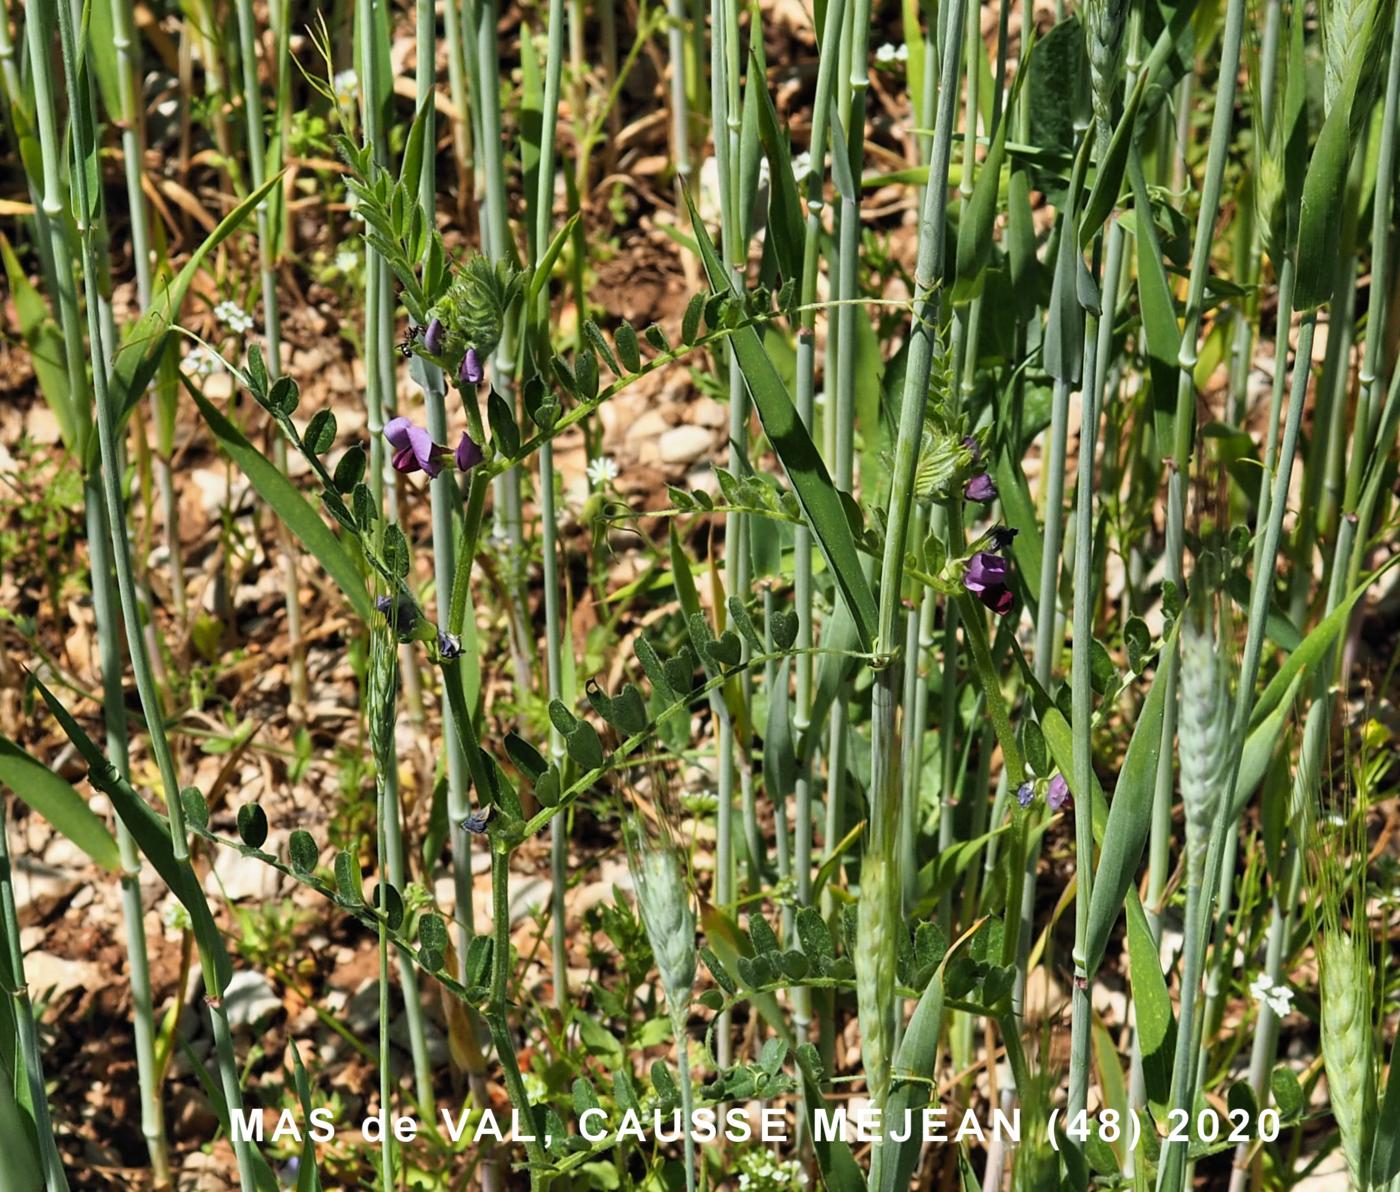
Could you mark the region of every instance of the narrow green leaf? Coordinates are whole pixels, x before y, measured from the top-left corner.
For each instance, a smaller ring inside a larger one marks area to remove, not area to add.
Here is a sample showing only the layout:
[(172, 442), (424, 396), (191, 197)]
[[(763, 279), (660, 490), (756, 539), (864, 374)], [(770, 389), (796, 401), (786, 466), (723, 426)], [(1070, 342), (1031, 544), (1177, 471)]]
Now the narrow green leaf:
[(115, 811), (130, 832), (138, 848), (190, 914), (192, 927), (206, 972), (211, 973), (215, 988), (222, 991), (233, 973), (221, 933), (214, 921), (202, 889), (191, 865), (175, 860), (167, 821), (152, 810), (116, 771), (67, 710), (41, 681), (35, 680), (37, 688), (65, 733), (89, 766), (91, 782), (109, 796)]
[[(188, 291), (209, 253), (236, 231), (281, 180), (280, 172), (269, 179), (235, 207), (196, 249), (177, 275), (152, 301), (148, 309), (126, 335), (113, 363), (110, 381), (112, 399), (119, 412), (119, 422), (127, 416), (141, 398), (161, 361), (172, 326), (176, 322)], [(95, 441), (89, 445), (89, 455), (95, 455)]]
[[(862, 567), (839, 494), (754, 327), (743, 327), (730, 337), (743, 375), (767, 437), (783, 463), (810, 526), (842, 594), (843, 602), (850, 607), (861, 646), (869, 650), (874, 639), (877, 616), (875, 599)], [(686, 200), (711, 284), (733, 294), (732, 282), (687, 191)]]
[(979, 279), (991, 257), (995, 219), (997, 211), (1001, 173), (1005, 158), (1006, 132), (1009, 121), (1004, 119), (998, 123), (997, 133), (985, 160), (978, 172), (966, 213), (959, 222), (957, 237), (955, 279), (953, 294), (954, 303), (970, 299), (977, 292)]
[(1170, 996), (1160, 964), (1158, 949), (1136, 890), (1130, 888), (1126, 898), (1128, 955), (1133, 1002), (1139, 1036), (1147, 1094), (1151, 1101), (1159, 1104), (1169, 1101), (1172, 1064), (1175, 1047), (1176, 1026)]
[[(1137, 720), (1115, 787), (1103, 835), (1103, 846), (1093, 880), (1086, 947), (1089, 971), (1094, 973), (1101, 962), (1111, 932), (1139, 864), (1151, 824), (1167, 684), (1164, 669), (1158, 669)], [(1177, 631), (1174, 625), (1167, 648)]]
[(281, 521), (290, 529), (344, 591), (356, 613), (368, 623), (374, 611), (360, 571), (340, 541), (296, 488), (232, 423), (197, 391), (190, 389), (195, 403), (223, 449), (242, 470), (260, 496), (271, 505)]
[(10, 787), (21, 800), (99, 865), (113, 873), (122, 869), (117, 842), (80, 794), (66, 781), (39, 762), (7, 737), (0, 736), (0, 784)]

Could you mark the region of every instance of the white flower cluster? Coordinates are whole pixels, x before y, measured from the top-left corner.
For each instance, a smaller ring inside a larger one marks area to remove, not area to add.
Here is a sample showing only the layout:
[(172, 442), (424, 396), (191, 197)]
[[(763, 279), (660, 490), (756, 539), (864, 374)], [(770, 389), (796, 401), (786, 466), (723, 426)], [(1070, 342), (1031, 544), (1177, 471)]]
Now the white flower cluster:
[(877, 48), (875, 56), (877, 63), (883, 65), (891, 65), (897, 62), (907, 62), (909, 55), (908, 45), (902, 43), (897, 46), (886, 42)]
[(214, 309), (214, 314), (217, 319), (236, 334), (245, 334), (253, 329), (254, 323), (252, 316), (243, 310), (237, 303), (225, 300), (217, 304)]
[(338, 251), (334, 260), (335, 267), (341, 274), (349, 274), (358, 267), (359, 257), (353, 248), (345, 247)]
[(741, 1160), (742, 1170), (738, 1173), (737, 1187), (748, 1192), (787, 1192), (791, 1189), (805, 1185), (806, 1179), (800, 1164), (795, 1160), (780, 1161), (773, 1153), (765, 1151), (747, 1152)]
[(1256, 1001), (1267, 1005), (1277, 1018), (1285, 1018), (1291, 1011), (1291, 1004), (1294, 994), (1284, 983), (1275, 983), (1265, 974), (1261, 973), (1250, 985), (1250, 992)]
[(193, 377), (206, 377), (223, 370), (223, 366), (218, 357), (208, 348), (198, 344), (183, 356), (180, 367), (182, 372)]

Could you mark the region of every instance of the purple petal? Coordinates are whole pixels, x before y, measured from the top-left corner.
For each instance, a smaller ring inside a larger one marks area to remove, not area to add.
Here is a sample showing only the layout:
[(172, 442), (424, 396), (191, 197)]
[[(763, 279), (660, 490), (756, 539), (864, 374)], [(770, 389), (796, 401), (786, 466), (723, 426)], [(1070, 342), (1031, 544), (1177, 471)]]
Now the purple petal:
[(1007, 570), (1007, 564), (1005, 559), (989, 552), (982, 551), (974, 554), (967, 564), (963, 578), (964, 586), (970, 591), (979, 595), (991, 588), (1004, 586)]
[(424, 332), (423, 341), (425, 349), (431, 354), (436, 355), (440, 354), (445, 342), (445, 329), (440, 319), (433, 318)]
[(459, 377), (465, 383), (477, 385), (482, 381), (484, 374), (479, 354), (474, 347), (469, 347), (464, 355), (459, 372)]
[(419, 471), (421, 467), (411, 447), (406, 447), (395, 452), (392, 458), (392, 467), (400, 473), (409, 474)]
[(483, 454), (480, 446), (473, 441), (465, 431), (463, 433), (454, 454), (456, 466), (459, 470), (468, 471), (483, 460)]
[(1025, 782), (1017, 789), (1017, 797), (1019, 805), (1024, 808), (1029, 806), (1034, 796), (1034, 784), (1030, 782)]
[(1069, 802), (1070, 794), (1067, 781), (1062, 774), (1056, 774), (1050, 781), (1047, 790), (1047, 803), (1052, 811), (1059, 811)]
[(981, 464), (981, 449), (976, 439), (971, 436), (967, 436), (962, 439), (963, 445), (972, 453), (972, 462), (975, 467)]
[(439, 447), (432, 439), (427, 430), (416, 426), (410, 426), (408, 434), (413, 454), (419, 465), (430, 477), (436, 477), (441, 470), (441, 455), (445, 449)]
[(399, 416), (390, 420), (384, 427), (385, 438), (396, 451), (401, 451), (410, 447), (410, 433), (413, 428), (412, 422), (406, 417)]
[(995, 500), (998, 494), (995, 484), (988, 473), (980, 473), (969, 480), (965, 486), (964, 491), (965, 498), (970, 501), (986, 504)]

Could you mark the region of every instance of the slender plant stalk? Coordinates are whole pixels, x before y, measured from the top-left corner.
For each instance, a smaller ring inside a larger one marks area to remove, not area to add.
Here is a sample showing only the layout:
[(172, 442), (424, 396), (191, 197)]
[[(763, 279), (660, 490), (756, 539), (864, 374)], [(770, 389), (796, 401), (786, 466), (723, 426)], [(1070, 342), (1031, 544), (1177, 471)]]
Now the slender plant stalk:
[[(794, 599), (799, 619), (793, 728), (802, 745), (795, 784), (793, 861), (798, 904), (804, 907), (811, 904), (816, 736), (812, 733), (813, 659), (810, 651), (815, 641), (811, 530), (804, 521), (794, 534)], [(826, 138), (836, 64), (835, 56), (829, 52), (819, 57), (809, 154), (803, 246), (803, 266), (796, 354), (796, 403), (799, 416), (810, 433), (815, 434), (815, 350), (820, 233), (825, 202)], [(810, 1038), (813, 998), (809, 988), (794, 989), (793, 1003), (795, 1024), (800, 1041)], [(826, 9), (824, 43), (830, 45), (838, 37), (845, 0), (831, 0)], [(827, 807), (827, 845), (834, 844), (835, 807)], [(825, 1070), (830, 1070), (830, 1056), (824, 1049), (822, 1057)], [(824, 1024), (832, 1017), (824, 1013)]]
[[(85, 163), (95, 160), (96, 147), (86, 105), (73, 105), (72, 144), (75, 161), (85, 164), (70, 171), (71, 198), (85, 266), (83, 271), (90, 345), (95, 365), (92, 374), (102, 466), (102, 489), (127, 640), (152, 750), (162, 780), (175, 863), (189, 868), (189, 854), (177, 779), (142, 634), (122, 496), (119, 485), (120, 460), (115, 413), (107, 379), (101, 310), (96, 291), (100, 272), (94, 259), (94, 239), (89, 217), (97, 208)], [(242, 1107), (241, 1089), (216, 966), (210, 957), (203, 972), (223, 1094), (230, 1114)], [(69, 94), (76, 94), (79, 75), (78, 40), (72, 11), (67, 3), (31, 0), (27, 19), (35, 23), (36, 61), (48, 62), (46, 33), (52, 29), (49, 14), (56, 7), (65, 79)], [(234, 1139), (241, 1187), (248, 1192), (255, 1186), (250, 1144)], [(48, 213), (56, 221), (63, 208), (54, 194), (55, 205)], [(45, 145), (44, 154), (58, 153), (57, 145)]]
[[(946, 234), (947, 182), (956, 115), (964, 6), (953, 4), (940, 78), (939, 105), (927, 188), (920, 218), (914, 304), (880, 577), (877, 640), (878, 649), (893, 653), (876, 674), (872, 710), (872, 759), (870, 828), (864, 856), (858, 911), (858, 930), (863, 942), (856, 955), (858, 1005), (867, 1081), (874, 1106), (883, 1109), (891, 1085), (896, 927), (899, 921), (899, 888), (895, 875), (901, 795), (895, 717), (901, 687), (897, 627), (915, 475), (941, 307), (940, 289)], [(883, 1140), (877, 1143), (871, 1172), (873, 1180), (887, 1150)]]
[[(458, 930), (458, 980), (465, 980), (468, 945), (474, 933), (473, 915), (472, 838), (461, 825), (469, 812), (468, 780), (452, 702), (444, 689), (440, 705), (446, 763), (448, 814), (452, 834), (454, 917)], [(472, 559), (459, 559), (456, 554), (456, 512), (461, 506), (461, 490), (452, 469), (444, 469), (430, 483), (434, 576), (440, 626), (448, 626), (447, 604), (458, 580), (458, 566), (470, 568)], [(425, 124), (424, 144), (435, 144), (435, 56), (436, 30), (433, 4), (420, 0), (417, 6), (416, 102)], [(434, 442), (445, 443), (448, 435), (444, 378), (440, 369), (422, 360), (422, 381), (428, 430)], [(420, 204), (430, 228), (436, 221), (436, 154), (425, 151), (419, 183)], [(460, 36), (451, 36), (456, 24), (451, 3), (447, 13), (450, 53), (461, 54)], [(459, 119), (454, 127), (459, 131), (466, 126)]]
[[(1303, 876), (1303, 863), (1319, 777), (1323, 770), (1330, 736), (1331, 680), (1335, 673), (1338, 650), (1329, 649), (1317, 671), (1312, 701), (1307, 713), (1290, 806), (1291, 847), (1282, 872), (1273, 882), (1264, 974), (1272, 985), (1281, 985), (1285, 977), (1284, 965), (1296, 923), (1298, 898)], [(1260, 1002), (1251, 1051), (1249, 1078), (1258, 1104), (1265, 1107), (1270, 1077), (1276, 1057), (1280, 1022), (1267, 997)], [(1349, 556), (1355, 533), (1355, 518), (1346, 516), (1340, 521), (1324, 615), (1330, 614), (1342, 599), (1346, 580), (1345, 559)], [(1231, 1192), (1241, 1192), (1248, 1185), (1249, 1159), (1254, 1147), (1242, 1143), (1236, 1150), (1230, 1185)]]
[[(536, 266), (549, 241), (552, 220), (556, 169), (556, 137), (563, 62), (564, 0), (550, 0), (547, 28), (548, 35), (534, 227), (530, 245), (532, 267)], [(562, 627), (560, 604), (559, 548), (555, 502), (556, 479), (552, 438), (542, 442), (539, 457), (539, 498), (546, 642), (546, 679), (549, 700), (563, 699)], [(552, 901), (552, 962), (556, 1009), (563, 1011), (568, 1003), (566, 896), (567, 884), (567, 817), (561, 815), (550, 822)], [(562, 770), (565, 762), (564, 738), (550, 721), (550, 757)], [(548, 288), (544, 287), (535, 317), (539, 326), (548, 326)]]
[[(1212, 810), (1212, 826), (1195, 899), (1191, 898), (1190, 871), (1188, 875), (1188, 898), (1179, 1031), (1173, 1069), (1171, 1105), (1189, 1109), (1194, 1103), (1200, 1023), (1195, 1013), (1195, 1002), (1224, 850), (1224, 839), (1233, 816), (1239, 768), (1259, 668), (1267, 606), (1271, 590), (1286, 497), (1308, 383), (1316, 316), (1315, 310), (1306, 316), (1301, 325), (1287, 420), (1275, 475), (1265, 474), (1265, 484), (1272, 484), (1271, 514), (1263, 532), (1263, 543), (1252, 586), (1247, 636), (1231, 724), (1231, 766), (1218, 807)], [(1185, 1177), (1186, 1147), (1168, 1138), (1164, 1143), (1157, 1185), (1159, 1192), (1180, 1192)], [(1202, 859), (1192, 861), (1193, 851), (1188, 842), (1188, 862), (1199, 865)]]
[[(130, 0), (111, 0), (110, 4), (120, 108), (114, 115), (120, 129), (124, 177), (138, 305), (143, 311), (151, 306), (152, 282), (147, 204), (142, 187), (144, 141), (139, 87), (141, 52), (133, 31), (133, 14)], [(162, 432), (155, 458), (156, 479), (163, 506), (168, 571), (176, 619), (183, 624), (187, 615), (182, 555), (168, 436)]]
[[(141, 1125), (151, 1159), (153, 1183), (157, 1189), (170, 1186), (171, 1177), (161, 1091), (163, 1084), (155, 1057), (153, 1000), (140, 883), (142, 860), (127, 825), (118, 816), (117, 837), (122, 867), (122, 903), (133, 1006), (133, 1024), (141, 1102)], [(94, 614), (100, 644), (104, 715), (108, 757), (121, 776), (130, 778), (125, 700), (122, 682), (124, 668), (119, 604), (112, 574), (109, 530), (104, 520), (105, 509), (99, 477), (89, 475), (85, 496)]]
[[(494, 261), (511, 260), (513, 253), (507, 220), (508, 200), (504, 162), (497, 27), (499, 20), (499, 0), (468, 0), (468, 8), (475, 11), (475, 64), (478, 75), (480, 150), (484, 170), (485, 242), (488, 256)], [(522, 634), (527, 624), (520, 469), (513, 467), (500, 474), (495, 485), (497, 516), (510, 550), (508, 570), (514, 633), (517, 693), (523, 700), (531, 689), (530, 675), (531, 663)], [(514, 310), (506, 313), (503, 334), (493, 354), (489, 382), (515, 411), (514, 389), (516, 366), (517, 315)]]
[(381, 1132), (381, 1178), (384, 1189), (395, 1188), (393, 1135), (394, 1087), (390, 1025), (392, 1021), (388, 923), (390, 901), (388, 887), (403, 888), (392, 879), (389, 823), (397, 817), (396, 751), (394, 741), (398, 679), (396, 662), (397, 650), (389, 628), (376, 628), (372, 634), (365, 700), (376, 767), (376, 855), (378, 859), (378, 887), (377, 891), (379, 1022), (378, 1055)]
[[(266, 151), (263, 124), (262, 90), (258, 75), (254, 18), (251, 0), (236, 0), (249, 166), (253, 188), (261, 188), (266, 178)], [(304, 705), (308, 699), (297, 570), (290, 532), (279, 522), (289, 655), (289, 678), (293, 703)], [(281, 375), (281, 341), (280, 316), (268, 208), (273, 199), (270, 194), (257, 205), (256, 217), (269, 375), (274, 379)], [(286, 444), (278, 435), (274, 447), (275, 461), (281, 471), (286, 471)]]
[[(380, 508), (391, 518), (394, 508), (392, 485), (385, 481), (393, 476), (383, 444), (384, 413), (393, 393), (392, 304), (388, 282), (388, 266), (373, 248), (367, 253), (366, 286), (366, 394), (371, 445), (371, 483)], [(376, 0), (358, 0), (362, 57), (360, 69), (365, 137), (381, 166), (383, 162), (383, 132), (377, 98), (376, 46), (379, 38), (379, 22), (375, 15)], [(400, 977), (414, 1070), (416, 1099), (421, 1107), (430, 1114), (434, 1103), (416, 968), (408, 964), (400, 964)], [(384, 850), (380, 857), (390, 882), (400, 890), (405, 889), (406, 871), (399, 805), (398, 768), (394, 755), (396, 747), (391, 734), (380, 780), (393, 790), (393, 812), (379, 816)], [(405, 687), (417, 671), (404, 670)]]
[[(31, 78), (44, 170), (41, 228), (51, 237), (47, 245), (48, 255), (60, 264), (54, 294), (62, 328), (68, 381), (75, 410), (82, 411), (75, 447), (83, 452), (88, 435), (90, 400), (74, 268), (67, 236), (63, 233), (60, 154), (52, 87), (46, 70), (33, 72)], [(140, 860), (125, 824), (117, 823), (117, 836), (123, 868), (123, 912), (133, 996), (133, 1025), (141, 1098), (141, 1120), (157, 1188), (169, 1185), (170, 1175), (158, 1076), (153, 1053), (153, 1014), (146, 942), (139, 884)], [(85, 503), (95, 611), (101, 648), (105, 714), (110, 754), (124, 774), (127, 769), (127, 728), (121, 684), (122, 659), (120, 614), (112, 585), (111, 532), (105, 521), (102, 479), (95, 466), (85, 479)], [(40, 12), (32, 5), (25, 23), (32, 62), (47, 62), (51, 35)]]

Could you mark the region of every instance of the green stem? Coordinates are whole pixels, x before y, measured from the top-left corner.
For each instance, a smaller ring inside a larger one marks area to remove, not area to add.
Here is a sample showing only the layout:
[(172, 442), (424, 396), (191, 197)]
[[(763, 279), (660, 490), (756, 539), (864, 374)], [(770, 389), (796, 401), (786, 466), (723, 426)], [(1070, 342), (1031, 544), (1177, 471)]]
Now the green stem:
[(901, 604), (905, 556), (918, 455), (940, 315), (949, 165), (954, 134), (965, 5), (954, 4), (949, 15), (949, 36), (940, 73), (939, 106), (927, 188), (920, 217), (913, 320), (910, 333), (880, 577), (876, 648), (892, 653), (876, 671), (872, 700), (870, 827), (863, 862), (857, 920), (863, 944), (856, 956), (859, 1017), (867, 1081), (874, 1105), (882, 1110), (891, 1084), (896, 926), (899, 921), (899, 888), (894, 876), (901, 792), (895, 719), (901, 685), (897, 627)]
[[(5, 988), (0, 993), (11, 1000), (17, 1027), (15, 1034), (27, 1084), (33, 1124), (39, 1147), (46, 1189), (50, 1192), (66, 1191), (68, 1186), (59, 1157), (47, 1097), (37, 1026), (32, 1003), (25, 980), (16, 902), (8, 844), (7, 799), (0, 793), (0, 942), (7, 948), (0, 973)], [(17, 1145), (25, 1146), (22, 1138)]]

